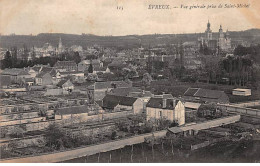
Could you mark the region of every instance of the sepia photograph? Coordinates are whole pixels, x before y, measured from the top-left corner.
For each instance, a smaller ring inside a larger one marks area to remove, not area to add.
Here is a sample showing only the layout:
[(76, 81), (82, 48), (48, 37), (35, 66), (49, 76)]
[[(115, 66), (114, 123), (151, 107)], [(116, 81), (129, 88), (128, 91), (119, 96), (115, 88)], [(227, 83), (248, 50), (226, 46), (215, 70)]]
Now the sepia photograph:
[(136, 163), (260, 163), (260, 158), (260, 0), (40, 0), (0, 0), (0, 163)]

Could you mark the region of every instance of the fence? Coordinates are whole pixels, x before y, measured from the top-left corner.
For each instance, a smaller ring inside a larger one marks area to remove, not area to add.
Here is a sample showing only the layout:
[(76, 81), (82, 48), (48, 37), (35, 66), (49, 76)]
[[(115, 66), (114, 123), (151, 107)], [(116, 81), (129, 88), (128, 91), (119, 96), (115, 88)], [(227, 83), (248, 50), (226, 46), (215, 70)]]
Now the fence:
[(260, 116), (260, 110), (256, 109), (248, 108), (243, 107), (234, 105), (220, 104), (218, 104), (218, 106), (219, 108), (228, 112), (234, 112), (243, 114), (248, 115), (256, 116)]
[(260, 100), (255, 100), (257, 101), (253, 101), (238, 103), (232, 104), (233, 106), (244, 107), (249, 107), (256, 106), (260, 105)]
[(199, 131), (200, 130), (207, 129), (224, 125), (232, 123), (234, 123), (240, 120), (240, 115), (233, 115), (235, 116), (230, 116), (222, 118), (220, 118), (213, 120), (208, 121), (199, 123), (193, 125), (177, 127), (170, 128), (169, 131), (173, 133), (178, 133), (191, 130)]
[(81, 157), (86, 156), (93, 155), (101, 152), (105, 152), (122, 148), (128, 145), (138, 144), (144, 142), (146, 137), (152, 137), (150, 136), (158, 137), (165, 136), (167, 132), (166, 130), (162, 130), (164, 131), (159, 131), (157, 132), (140, 135), (132, 137), (114, 141), (112, 141), (100, 144), (83, 147), (71, 150), (53, 153), (45, 154), (37, 156), (30, 156), (22, 158), (16, 158), (10, 159), (0, 160), (1, 163), (37, 163), (52, 162), (50, 163), (57, 162), (61, 162), (63, 161)]
[(86, 122), (92, 122), (105, 120), (127, 117), (128, 115), (132, 115), (134, 113), (131, 111), (120, 111), (122, 112), (117, 112), (100, 114), (88, 116), (80, 117), (80, 113), (76, 118), (74, 114), (74, 118), (65, 119), (63, 120), (59, 119), (46, 121), (47, 120), (43, 117), (41, 117), (26, 119), (17, 120), (1, 122), (0, 124), (0, 128), (5, 128), (9, 131), (13, 129), (16, 126), (23, 124), (26, 131), (29, 131), (42, 130), (46, 128), (51, 124), (55, 122), (65, 124), (73, 123)]

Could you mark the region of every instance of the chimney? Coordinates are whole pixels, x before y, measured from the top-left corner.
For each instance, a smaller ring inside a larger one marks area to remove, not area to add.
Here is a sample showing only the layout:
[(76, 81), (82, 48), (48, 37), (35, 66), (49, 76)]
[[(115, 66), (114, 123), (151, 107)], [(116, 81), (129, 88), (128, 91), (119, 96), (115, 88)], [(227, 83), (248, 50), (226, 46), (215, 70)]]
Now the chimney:
[(163, 104), (162, 108), (166, 108), (166, 103), (167, 99), (163, 99)]

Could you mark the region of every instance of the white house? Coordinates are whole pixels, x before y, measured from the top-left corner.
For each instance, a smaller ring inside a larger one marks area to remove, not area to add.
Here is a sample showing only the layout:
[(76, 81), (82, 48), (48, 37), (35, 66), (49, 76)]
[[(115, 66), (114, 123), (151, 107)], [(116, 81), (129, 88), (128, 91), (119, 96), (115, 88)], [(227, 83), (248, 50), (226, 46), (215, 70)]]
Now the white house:
[(179, 100), (175, 99), (171, 99), (159, 98), (154, 97), (150, 99), (146, 106), (146, 114), (147, 120), (151, 120), (156, 119), (154, 120), (164, 119), (169, 120), (173, 122), (175, 121), (176, 122), (180, 125), (186, 124), (185, 123), (185, 108), (183, 103)]

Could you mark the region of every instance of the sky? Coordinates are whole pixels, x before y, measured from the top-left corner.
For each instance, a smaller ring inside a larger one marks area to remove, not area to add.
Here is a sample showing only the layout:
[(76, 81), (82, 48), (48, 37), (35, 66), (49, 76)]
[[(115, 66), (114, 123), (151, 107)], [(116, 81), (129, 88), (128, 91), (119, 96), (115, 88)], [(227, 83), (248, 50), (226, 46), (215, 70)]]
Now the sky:
[[(260, 0), (0, 0), (0, 34), (5, 35), (14, 33), (18, 35), (27, 35), (31, 34), (36, 35), (40, 33), (58, 33), (79, 34), (110, 35), (116, 36), (138, 34), (136, 35), (149, 34), (167, 34), (190, 33), (199, 33), (205, 31), (208, 20), (211, 22), (211, 28), (213, 32), (218, 30), (221, 23), (224, 30), (235, 31), (244, 30), (254, 28), (260, 28)], [(249, 8), (229, 8), (197, 9), (187, 9), (181, 8), (181, 5), (185, 6), (196, 5), (213, 5), (218, 6), (228, 4), (249, 4)], [(150, 5), (170, 5), (171, 9), (160, 10), (156, 9), (148, 9)], [(123, 10), (118, 10), (117, 7), (123, 7)]]

